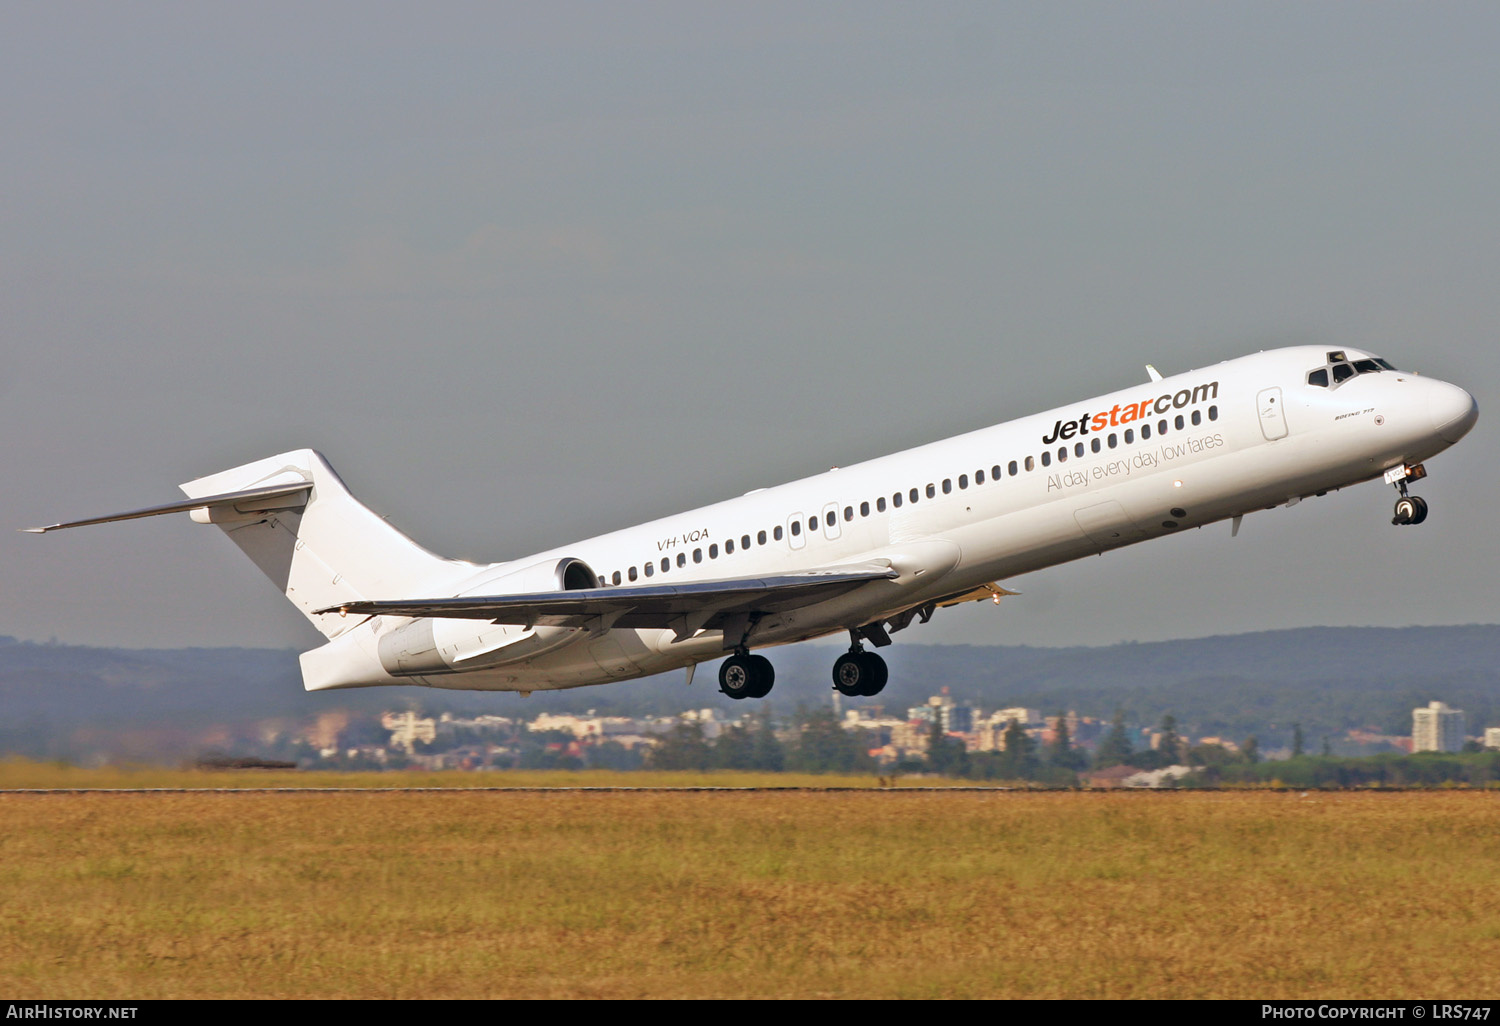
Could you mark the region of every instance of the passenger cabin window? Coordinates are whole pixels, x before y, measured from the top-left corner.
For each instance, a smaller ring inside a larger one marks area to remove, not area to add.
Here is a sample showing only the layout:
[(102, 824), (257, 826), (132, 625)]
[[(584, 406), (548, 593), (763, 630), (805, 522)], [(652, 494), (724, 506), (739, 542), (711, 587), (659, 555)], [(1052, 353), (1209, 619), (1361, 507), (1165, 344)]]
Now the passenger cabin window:
[[(740, 543), (741, 549), (748, 550), (751, 546), (751, 541), (750, 536), (747, 534), (742, 536)], [(762, 544), (763, 542), (763, 535), (762, 537)]]
[(935, 484), (930, 483), (925, 486), (925, 496), (930, 499), (935, 497), (936, 491)]
[(649, 578), (654, 575), (655, 565), (649, 562), (643, 565), (643, 569), (645, 576)]
[(695, 548), (693, 552), (693, 559), (694, 563), (701, 563), (703, 558), (702, 548)]
[(622, 576), (620, 571), (614, 571), (611, 578), (613, 585), (620, 585), (622, 581)]
[(877, 512), (884, 512), (886, 509), (886, 501), (884, 497), (879, 497), (876, 501), (876, 508)]
[(1168, 421), (1164, 419), (1159, 421), (1157, 427), (1158, 434), (1165, 434), (1168, 430)]
[[(1143, 424), (1141, 431), (1141, 439), (1150, 439), (1152, 429), (1150, 424)], [(1128, 430), (1127, 432), (1127, 440), (1128, 438)]]
[(779, 541), (783, 539), (783, 528), (779, 525), (773, 528), (773, 532), (774, 540)]
[(1194, 410), (1191, 415), (1191, 423), (1195, 426), (1201, 425), (1202, 420), (1202, 415), (1200, 410)]
[(1068, 458), (1068, 448), (1065, 446), (1061, 446), (1057, 452), (1057, 458), (1059, 462), (1065, 462)]
[[(1027, 456), (1024, 461), (1025, 470), (1029, 472), (1034, 470), (1035, 464), (1034, 456)], [(1012, 462), (1012, 469), (1016, 465)], [(1014, 475), (1014, 470), (1011, 471)]]
[(910, 488), (908, 495), (909, 501), (916, 504), (919, 500), (919, 490), (916, 488)]
[(1091, 440), (1091, 451), (1098, 454), (1101, 450), (1102, 446), (1099, 438), (1097, 436)]
[(860, 517), (869, 517), (871, 510), (870, 505), (868, 501), (862, 501), (860, 505)]
[(793, 536), (800, 536), (802, 529), (801, 520), (791, 521), (790, 529)]
[[(818, 518), (815, 516), (811, 516), (808, 521), (808, 527), (810, 532), (816, 533), (818, 526)], [(832, 525), (832, 521), (830, 520), (830, 526)]]
[(671, 563), (669, 558), (665, 557), (660, 560), (661, 571), (665, 573), (669, 571)]
[(757, 544), (762, 546), (767, 543), (767, 533), (763, 530), (757, 531)]
[(1124, 432), (1124, 441), (1126, 445), (1134, 443), (1134, 433), (1133, 429), (1126, 428)]
[(1181, 414), (1175, 416), (1174, 425), (1177, 430), (1182, 430), (1185, 425), (1185, 419)]
[(975, 471), (974, 481), (976, 485), (982, 485), (985, 481), (985, 471), (981, 469)]
[(892, 504), (894, 508), (900, 508), (903, 503), (903, 498), (900, 492), (892, 494)]
[[(1041, 465), (1045, 467), (1051, 465), (1051, 455), (1050, 450), (1041, 452)], [(1028, 456), (1028, 462), (1031, 460)]]
[(832, 527), (836, 525), (837, 519), (836, 511), (829, 510), (825, 516), (825, 521), (827, 526)]
[(1218, 413), (1217, 406), (1210, 406), (1208, 413), (1208, 419), (1215, 422), (1218, 418)]
[(686, 565), (687, 558), (685, 553), (678, 553), (676, 558), (677, 566), (680, 568)]
[(1107, 439), (1107, 443), (1110, 448), (1116, 448), (1118, 443), (1118, 436), (1114, 433), (1110, 433)]
[[(1008, 468), (1009, 475), (1013, 477), (1018, 475), (1018, 462), (1014, 461), (1009, 461)], [(1027, 470), (1031, 469), (1028, 458)], [(999, 477), (998, 473), (994, 476)]]
[(709, 559), (717, 559), (719, 552), (719, 548), (717, 543), (709, 545)]
[(732, 538), (726, 540), (724, 550), (726, 555), (731, 554), (735, 551), (735, 542)]
[(852, 521), (854, 514), (853, 507), (847, 505), (844, 509), (844, 517), (845, 521)]
[[(1084, 443), (1080, 442), (1075, 443), (1074, 450), (1075, 456), (1082, 458), (1085, 453), (1085, 448)], [(1097, 438), (1096, 440), (1095, 439), (1097, 445)]]
[(630, 581), (636, 581), (638, 576), (636, 566), (632, 566), (628, 568), (627, 576)]

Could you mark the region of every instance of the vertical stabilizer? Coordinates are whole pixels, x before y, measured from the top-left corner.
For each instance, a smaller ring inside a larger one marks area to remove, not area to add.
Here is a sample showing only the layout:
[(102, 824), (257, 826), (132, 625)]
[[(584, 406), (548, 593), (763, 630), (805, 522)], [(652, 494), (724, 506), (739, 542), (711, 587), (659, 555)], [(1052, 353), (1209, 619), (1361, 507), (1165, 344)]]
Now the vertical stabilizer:
[(266, 509), (263, 502), (251, 513), (228, 504), (194, 510), (193, 520), (218, 525), (286, 595), (325, 636), (333, 639), (360, 621), (332, 614), (314, 615), (313, 610), (361, 599), (395, 598), (427, 593), (474, 571), (471, 566), (442, 558), (419, 546), (357, 501), (319, 452), (303, 448), (182, 484), (181, 489), (190, 498), (238, 492), (258, 487), (310, 482), (311, 492), (287, 497), (284, 509)]

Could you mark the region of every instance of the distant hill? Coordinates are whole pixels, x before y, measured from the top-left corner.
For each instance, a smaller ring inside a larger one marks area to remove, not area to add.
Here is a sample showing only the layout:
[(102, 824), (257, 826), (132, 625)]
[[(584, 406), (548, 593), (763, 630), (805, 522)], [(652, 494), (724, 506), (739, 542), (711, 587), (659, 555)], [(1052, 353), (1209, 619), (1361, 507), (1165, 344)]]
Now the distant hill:
[[(879, 699), (843, 702), (905, 710), (946, 686), (953, 697), (988, 709), (1016, 705), (1107, 717), (1120, 708), (1136, 723), (1151, 724), (1170, 711), (1192, 734), (1260, 735), (1264, 746), (1282, 745), (1296, 721), (1309, 739), (1367, 725), (1385, 733), (1409, 733), (1411, 708), (1437, 698), (1468, 712), (1469, 733), (1500, 722), (1500, 625), (1401, 628), (1313, 628), (1105, 647), (939, 646), (898, 643), (884, 651), (891, 667), (891, 683)], [(0, 637), (0, 751), (46, 758), (70, 756), (86, 741), (87, 748), (152, 754), (191, 749), (206, 728), (245, 730), (262, 720), (306, 721), (326, 712), (372, 713), (411, 705), (425, 710), (529, 716), (545, 711), (660, 714), (707, 706), (744, 711), (747, 706), (717, 694), (714, 664), (702, 666), (690, 688), (680, 672), (644, 680), (522, 697), (513, 693), (452, 692), (412, 687), (305, 693), (293, 651), (244, 649), (132, 650), (31, 643)], [(828, 702), (833, 646), (801, 645), (769, 652), (778, 667), (773, 709)], [(108, 744), (109, 738), (136, 738), (133, 743)]]

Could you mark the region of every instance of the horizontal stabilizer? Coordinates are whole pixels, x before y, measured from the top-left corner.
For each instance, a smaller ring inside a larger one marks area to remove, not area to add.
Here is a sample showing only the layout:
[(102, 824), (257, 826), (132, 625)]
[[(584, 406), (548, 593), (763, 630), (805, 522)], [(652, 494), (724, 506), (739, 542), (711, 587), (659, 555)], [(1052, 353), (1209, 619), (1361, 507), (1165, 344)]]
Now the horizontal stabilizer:
[(723, 618), (752, 612), (773, 613), (806, 606), (842, 595), (870, 582), (897, 579), (899, 572), (886, 564), (853, 566), (780, 575), (687, 582), (676, 585), (622, 586), (509, 595), (375, 601), (354, 601), (322, 609), (318, 613), (476, 619), (508, 624), (584, 627), (599, 618), (606, 618), (613, 627), (640, 629), (677, 629), (686, 621), (698, 629), (715, 627)]
[[(248, 514), (294, 508), (304, 505), (313, 486), (310, 480), (292, 483), (263, 486), (244, 490), (200, 497), (103, 516), (55, 524), (49, 526), (21, 529), (28, 533), (45, 533), (56, 530), (149, 517), (206, 508), (233, 507), (236, 512)], [(298, 501), (286, 501), (295, 496)]]

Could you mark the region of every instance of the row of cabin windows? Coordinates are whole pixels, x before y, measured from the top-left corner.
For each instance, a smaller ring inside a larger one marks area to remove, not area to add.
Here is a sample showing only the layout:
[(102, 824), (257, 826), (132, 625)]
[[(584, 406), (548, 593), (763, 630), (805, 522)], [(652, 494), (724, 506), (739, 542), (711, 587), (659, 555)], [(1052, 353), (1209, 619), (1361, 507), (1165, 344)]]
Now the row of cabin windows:
[[(917, 503), (923, 494), (930, 499), (935, 498), (940, 487), (943, 494), (952, 494), (955, 481), (949, 477), (939, 484), (929, 483), (922, 489), (912, 488), (904, 494), (896, 491), (890, 498), (890, 508), (901, 508), (904, 502)], [(1036, 458), (1028, 456), (1022, 461), (1011, 460), (1005, 465), (995, 464), (989, 471), (990, 481), (999, 481), (1004, 475), (1017, 476), (1022, 470), (1033, 471), (1037, 464)], [(1194, 409), (1188, 419), (1179, 413), (1171, 422), (1164, 418), (1157, 423), (1155, 430), (1158, 435), (1167, 433), (1169, 429), (1183, 430), (1189, 421), (1196, 427), (1204, 421), (1202, 412)], [(1090, 440), (1089, 449), (1098, 454), (1106, 447), (1113, 449), (1120, 445), (1121, 437), (1112, 431), (1103, 442), (1097, 436)], [(617, 586), (627, 579), (632, 582), (638, 580), (637, 567), (631, 566), (624, 574), (614, 570), (609, 582)], [(806, 529), (809, 537), (819, 531), (819, 516), (808, 517)], [(801, 519), (789, 522), (788, 528), (792, 536), (800, 537), (804, 531)], [(874, 512), (881, 513), (887, 511), (887, 499), (882, 495), (874, 501)], [(835, 510), (824, 513), (826, 527), (835, 527), (839, 518)], [(862, 518), (871, 516), (871, 503), (863, 500), (858, 507), (858, 515)], [(1135, 442), (1135, 428), (1125, 428), (1122, 441), (1127, 445)], [(1151, 439), (1153, 430), (1152, 424), (1141, 424), (1140, 435), (1142, 440)], [(980, 469), (973, 474), (973, 485), (985, 484), (987, 471)], [(755, 536), (755, 545), (768, 545), (768, 532), (760, 529)], [(695, 564), (704, 562), (704, 549), (695, 547), (690, 557)], [(659, 562), (660, 572), (667, 573), (673, 564), (673, 557), (664, 557)], [(771, 529), (769, 540), (780, 541), (784, 538), (782, 525)], [(1072, 446), (1073, 455), (1080, 458), (1088, 451), (1080, 440)], [(970, 475), (962, 474), (957, 479), (958, 490), (970, 488)], [(726, 556), (736, 552), (736, 541), (732, 538), (725, 541), (723, 551)], [(708, 559), (718, 559), (720, 546), (714, 542), (707, 547)], [(686, 567), (689, 556), (685, 551), (675, 555), (675, 566)], [(1040, 454), (1040, 466), (1051, 466), (1052, 452), (1048, 449)], [(657, 564), (649, 562), (641, 567), (646, 578), (654, 576)], [(1069, 458), (1069, 446), (1062, 446), (1057, 449), (1057, 461), (1062, 462)], [(843, 521), (855, 520), (855, 506), (843, 507)], [(739, 549), (751, 549), (751, 535), (745, 534), (739, 538)], [(1208, 408), (1207, 420), (1218, 420), (1218, 411), (1215, 405)], [(599, 582), (602, 587), (607, 581), (601, 576)]]

